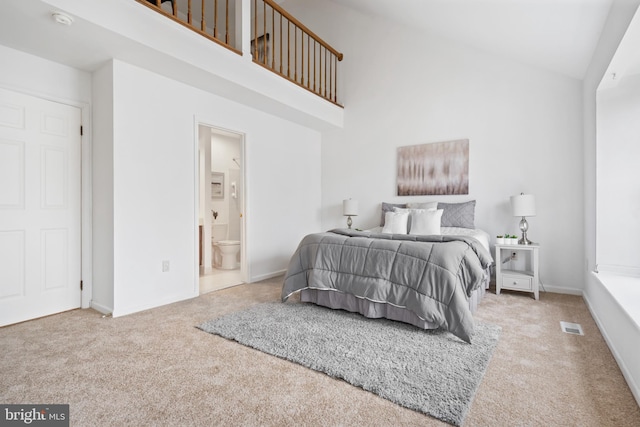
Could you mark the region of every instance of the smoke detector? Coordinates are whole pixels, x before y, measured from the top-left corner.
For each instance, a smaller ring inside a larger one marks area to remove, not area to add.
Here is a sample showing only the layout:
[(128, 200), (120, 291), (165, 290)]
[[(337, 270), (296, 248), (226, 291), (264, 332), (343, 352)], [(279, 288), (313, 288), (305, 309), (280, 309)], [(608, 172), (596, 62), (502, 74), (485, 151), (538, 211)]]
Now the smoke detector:
[(51, 15), (52, 19), (57, 23), (63, 25), (70, 26), (73, 22), (73, 18), (69, 15), (63, 12), (58, 11), (54, 11)]

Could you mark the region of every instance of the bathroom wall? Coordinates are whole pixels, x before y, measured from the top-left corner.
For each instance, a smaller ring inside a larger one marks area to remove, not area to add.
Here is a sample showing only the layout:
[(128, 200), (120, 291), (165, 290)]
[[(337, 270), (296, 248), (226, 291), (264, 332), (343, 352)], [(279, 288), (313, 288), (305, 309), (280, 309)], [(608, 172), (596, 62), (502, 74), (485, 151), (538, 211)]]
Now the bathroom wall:
[[(229, 225), (229, 240), (240, 240), (240, 197), (238, 192), (238, 198), (231, 198), (232, 190), (231, 183), (236, 182), (238, 189), (241, 184), (240, 179), (240, 168), (238, 165), (241, 157), (241, 140), (239, 136), (224, 135), (216, 132), (216, 130), (212, 128), (211, 141), (211, 172), (220, 172), (224, 174), (224, 198), (220, 199), (211, 199), (211, 209), (219, 213), (215, 223), (225, 223)], [(233, 161), (234, 157), (238, 163)], [(209, 215), (213, 214), (209, 211)]]
[[(229, 194), (228, 200), (229, 218), (229, 240), (241, 240), (241, 216), (242, 212), (241, 199), (241, 191), (242, 186), (241, 171), (239, 167), (228, 169), (228, 174), (229, 178), (228, 182)], [(236, 183), (235, 198), (234, 196), (233, 183)], [(239, 163), (239, 157), (236, 157)]]

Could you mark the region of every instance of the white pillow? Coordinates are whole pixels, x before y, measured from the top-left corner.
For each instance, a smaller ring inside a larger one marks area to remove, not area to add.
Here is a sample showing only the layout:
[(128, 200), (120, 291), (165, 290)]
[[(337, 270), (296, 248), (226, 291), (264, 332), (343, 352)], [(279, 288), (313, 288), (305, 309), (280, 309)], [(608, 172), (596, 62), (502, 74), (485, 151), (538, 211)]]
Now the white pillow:
[(385, 223), (381, 233), (390, 234), (407, 234), (407, 228), (408, 222), (409, 212), (386, 212), (385, 217)]
[(415, 234), (411, 232), (414, 216), (418, 213), (420, 213), (428, 210), (430, 211), (434, 211), (436, 210), (435, 206), (434, 208), (425, 208), (427, 209), (419, 208), (421, 209), (413, 208), (404, 208), (394, 207), (393, 210), (395, 212), (405, 212), (409, 213), (409, 218), (408, 222), (407, 229), (408, 234)]
[(433, 210), (429, 209), (427, 210), (415, 210), (412, 212), (411, 227), (410, 235), (440, 235), (441, 233), (440, 227), (443, 210), (441, 209)]

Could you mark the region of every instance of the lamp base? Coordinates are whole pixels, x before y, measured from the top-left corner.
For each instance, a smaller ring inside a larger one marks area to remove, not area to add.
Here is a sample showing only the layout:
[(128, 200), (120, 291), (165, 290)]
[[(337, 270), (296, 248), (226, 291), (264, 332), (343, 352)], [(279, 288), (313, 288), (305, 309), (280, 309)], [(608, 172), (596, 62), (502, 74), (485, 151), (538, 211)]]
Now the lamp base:
[(349, 217), (348, 215), (347, 220), (348, 229), (351, 229), (352, 223), (352, 219), (350, 215)]
[(522, 237), (518, 240), (518, 244), (521, 245), (528, 245), (535, 244), (532, 242), (527, 238), (528, 224), (525, 217), (522, 217), (522, 218), (519, 225), (522, 232)]
[(526, 233), (523, 237), (518, 240), (518, 244), (521, 245), (531, 245), (536, 243), (530, 241), (526, 236)]

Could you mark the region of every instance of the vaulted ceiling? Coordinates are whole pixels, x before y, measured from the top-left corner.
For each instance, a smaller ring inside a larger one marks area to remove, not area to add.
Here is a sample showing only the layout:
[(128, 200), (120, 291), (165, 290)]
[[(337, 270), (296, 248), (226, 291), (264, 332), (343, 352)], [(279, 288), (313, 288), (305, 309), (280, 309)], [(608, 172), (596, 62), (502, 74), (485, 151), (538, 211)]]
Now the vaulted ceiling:
[[(500, 55), (579, 79), (583, 79), (613, 0), (331, 0), (373, 16), (383, 16), (400, 24)], [(0, 43), (89, 71), (107, 57), (127, 48), (119, 38), (104, 33), (102, 29), (81, 22), (74, 24), (74, 36), (70, 36), (50, 19), (51, 6), (37, 0), (3, 0), (3, 12), (0, 16)], [(78, 38), (79, 26), (86, 33)], [(286, 8), (287, 2), (297, 0), (285, 0), (281, 5)]]
[(579, 79), (584, 77), (608, 14), (612, 1), (608, 0), (392, 0), (332, 0), (335, 2), (375, 16), (384, 16), (403, 25), (408, 26), (490, 52)]

